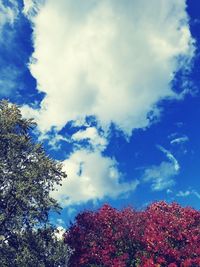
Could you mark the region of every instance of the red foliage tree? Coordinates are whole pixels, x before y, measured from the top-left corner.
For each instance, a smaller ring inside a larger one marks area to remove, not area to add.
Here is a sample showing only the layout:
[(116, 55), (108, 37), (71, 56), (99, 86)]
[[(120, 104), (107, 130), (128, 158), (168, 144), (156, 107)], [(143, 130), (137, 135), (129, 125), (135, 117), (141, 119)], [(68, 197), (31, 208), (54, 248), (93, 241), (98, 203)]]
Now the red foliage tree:
[[(145, 230), (142, 238), (145, 243), (145, 252), (140, 253), (142, 261), (142, 266), (168, 266), (172, 267), (179, 266), (185, 267), (194, 266), (200, 266), (200, 212), (190, 208), (183, 208), (176, 203), (168, 204), (164, 202), (159, 202), (151, 205), (145, 212)], [(146, 264), (147, 260), (152, 260), (152, 265)]]
[(190, 208), (183, 208), (176, 203), (168, 204), (164, 202), (158, 202), (151, 205), (144, 211), (138, 212), (130, 208), (119, 211), (106, 204), (96, 212), (84, 212), (77, 216), (75, 224), (71, 226), (69, 230), (65, 235), (65, 241), (74, 251), (70, 261), (70, 266), (77, 267), (92, 267), (96, 266), (101, 267), (131, 267), (135, 266), (148, 267), (161, 267), (168, 266), (173, 267), (177, 266), (186, 267), (195, 267), (200, 266), (200, 212)]

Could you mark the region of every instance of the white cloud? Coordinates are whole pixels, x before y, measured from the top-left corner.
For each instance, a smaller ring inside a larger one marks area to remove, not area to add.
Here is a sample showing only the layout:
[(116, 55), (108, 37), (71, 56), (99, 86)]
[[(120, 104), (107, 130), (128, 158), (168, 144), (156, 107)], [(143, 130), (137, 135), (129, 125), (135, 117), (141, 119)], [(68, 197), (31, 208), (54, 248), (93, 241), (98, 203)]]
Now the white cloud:
[(60, 142), (63, 141), (69, 143), (71, 143), (71, 139), (67, 137), (62, 136), (64, 135), (57, 134), (51, 138), (50, 139), (48, 135), (47, 138), (49, 140), (48, 145), (52, 148), (50, 149), (58, 150), (62, 147), (61, 146)]
[(167, 189), (166, 192), (168, 194), (170, 194), (174, 192), (170, 189)]
[(169, 142), (172, 144), (182, 144), (190, 140), (189, 139), (187, 136), (181, 136), (183, 137), (179, 137), (174, 139)]
[[(72, 139), (68, 136), (67, 135), (63, 136), (63, 135), (56, 133), (58, 132), (52, 132), (54, 133), (49, 134), (51, 133), (45, 133), (43, 134), (39, 133), (38, 141), (41, 142), (47, 141), (49, 146), (51, 147), (49, 148), (53, 150), (57, 150), (61, 149), (61, 142), (72, 143)], [(24, 109), (22, 113), (23, 115), (24, 113)], [(38, 132), (37, 133), (38, 135)]]
[[(87, 115), (95, 115), (103, 126), (113, 122), (126, 133), (130, 135), (132, 128), (144, 127), (149, 124), (147, 117), (148, 112), (152, 110), (157, 101), (166, 97), (177, 97), (170, 87), (170, 82), (173, 78), (173, 73), (179, 68), (181, 63), (177, 61), (177, 56), (185, 56), (191, 58), (193, 51), (192, 41), (187, 22), (187, 16), (185, 10), (186, 5), (184, 0), (154, 0), (150, 1), (140, 0), (133, 1), (95, 0), (82, 1), (64, 0), (57, 1), (47, 0), (33, 20), (34, 28), (34, 47), (33, 60), (30, 66), (31, 73), (37, 79), (38, 89), (47, 93), (41, 104), (41, 108), (37, 113), (33, 111), (42, 131), (48, 130), (52, 126), (63, 127), (68, 121), (83, 118)], [(185, 66), (188, 63), (186, 59)]]
[(200, 199), (200, 193), (199, 193), (195, 190), (190, 190), (182, 191), (180, 190), (176, 195), (176, 196), (181, 197), (187, 197), (192, 195), (198, 197), (196, 198)]
[(178, 162), (174, 156), (167, 150), (160, 146), (157, 147), (166, 155), (166, 156), (169, 160), (169, 162), (165, 161), (161, 162), (160, 165), (154, 165), (146, 169), (144, 173), (143, 180), (145, 182), (149, 182), (151, 183), (151, 187), (153, 191), (159, 191), (167, 189), (167, 190), (175, 184), (174, 177), (175, 176), (179, 173), (180, 167)]
[(39, 11), (40, 7), (45, 3), (45, 0), (23, 0), (23, 6), (24, 4), (23, 10), (24, 16), (25, 14), (28, 18), (33, 19), (34, 15), (35, 17)]
[[(38, 90), (46, 93), (39, 110), (26, 106), (22, 108), (23, 114), (35, 118), (38, 123), (40, 131), (44, 133), (54, 126), (57, 130), (62, 128), (67, 122), (72, 121), (80, 126), (85, 123), (85, 116), (95, 116), (104, 133), (101, 134), (90, 125), (86, 130), (75, 133), (72, 137), (74, 141), (88, 140), (94, 148), (93, 152), (82, 149), (71, 154), (64, 164), (69, 177), (54, 195), (63, 205), (71, 205), (92, 200), (100, 199), (106, 196), (116, 197), (136, 188), (138, 181), (134, 181), (130, 184), (125, 182), (121, 182), (121, 175), (118, 170), (115, 160), (102, 156), (101, 152), (107, 144), (105, 133), (108, 127), (112, 122), (129, 136), (133, 129), (149, 126), (149, 121), (147, 116), (150, 111), (159, 116), (159, 112), (156, 108), (156, 103), (163, 98), (179, 98), (171, 89), (170, 84), (174, 74), (183, 64), (177, 58), (184, 58), (184, 67), (188, 67), (194, 50), (188, 25), (185, 0), (154, 0), (150, 1), (140, 0), (131, 1), (97, 0), (80, 1), (64, 0), (57, 1), (47, 0), (45, 4), (39, 7), (34, 0), (27, 2), (24, 11), (33, 22), (33, 32), (34, 52), (30, 61), (30, 71), (37, 81)], [(154, 190), (171, 186), (173, 182), (172, 176), (178, 172), (179, 165), (170, 154), (166, 154), (169, 160), (151, 168), (154, 175)], [(38, 15), (30, 16), (30, 10), (36, 9)], [(151, 177), (150, 171), (146, 170), (146, 178)], [(160, 174), (164, 175), (163, 180), (159, 180)]]
[(26, 105), (21, 106), (20, 109), (23, 117), (30, 118), (35, 118), (36, 121), (40, 120), (39, 119), (39, 113), (37, 109), (35, 107), (35, 109), (25, 104)]
[(13, 0), (10, 0), (9, 2), (9, 6), (6, 6), (2, 0), (0, 0), (0, 15), (1, 13), (0, 20), (0, 31), (1, 31), (3, 26), (8, 23), (8, 24), (13, 25), (14, 22), (18, 14), (18, 6), (17, 1)]
[(187, 190), (185, 191), (179, 191), (177, 194), (177, 196), (182, 197), (186, 197), (190, 195), (191, 195), (191, 191)]
[(168, 188), (174, 185), (174, 181), (173, 177), (177, 174), (177, 171), (175, 169), (173, 164), (168, 162), (162, 162), (160, 165), (156, 166), (152, 166), (149, 168), (145, 170), (144, 178), (143, 178), (145, 182), (150, 182), (152, 183), (151, 187), (153, 191), (160, 191)]
[(161, 146), (157, 145), (159, 146), (157, 146), (160, 151), (164, 153), (169, 160), (170, 160), (174, 167), (175, 171), (179, 171), (180, 167), (178, 162), (176, 158), (174, 157), (172, 153)]
[(200, 199), (200, 193), (196, 192), (198, 191), (193, 190), (193, 194), (199, 199)]
[(108, 141), (107, 141), (106, 137), (99, 133), (97, 129), (94, 127), (89, 127), (84, 130), (81, 130), (72, 135), (72, 139), (75, 141), (88, 140), (91, 145), (96, 149), (98, 148), (99, 149), (102, 151), (106, 146)]
[(129, 183), (122, 181), (122, 177), (117, 168), (115, 160), (107, 157), (103, 157), (99, 151), (90, 152), (86, 150), (82, 149), (73, 153), (68, 159), (63, 162), (63, 163), (68, 175), (68, 179), (63, 180), (62, 186), (57, 188), (57, 191), (53, 191), (52, 196), (56, 198), (63, 206), (67, 206), (75, 204), (79, 204), (90, 200), (94, 201), (102, 199), (105, 197), (117, 198), (116, 197), (135, 190), (138, 184), (137, 179)]
[(31, 11), (31, 10), (35, 9), (33, 8), (37, 6), (37, 5), (36, 1), (32, 0), (23, 0), (24, 8), (23, 6), (23, 11), (25, 15), (28, 15)]

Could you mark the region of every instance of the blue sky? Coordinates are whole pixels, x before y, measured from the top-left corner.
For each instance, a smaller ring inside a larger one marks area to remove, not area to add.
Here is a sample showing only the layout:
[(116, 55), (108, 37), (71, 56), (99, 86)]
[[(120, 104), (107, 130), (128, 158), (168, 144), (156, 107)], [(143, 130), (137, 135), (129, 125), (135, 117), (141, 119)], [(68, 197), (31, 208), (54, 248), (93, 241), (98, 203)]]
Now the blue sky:
[(39, 125), (33, 134), (36, 140), (43, 143), (48, 154), (55, 159), (62, 161), (68, 177), (53, 195), (63, 206), (62, 216), (52, 215), (53, 223), (66, 225), (79, 212), (85, 209), (95, 209), (106, 202), (118, 208), (131, 205), (137, 208), (143, 208), (154, 200), (176, 201), (185, 206), (200, 208), (200, 129), (199, 125), (200, 107), (200, 77), (199, 73), (200, 23), (200, 4), (198, 0), (185, 1), (181, 0), (151, 0), (130, 0), (122, 1), (106, 0), (68, 1), (0, 0), (1, 15), (0, 24), (0, 96), (20, 105), (23, 115), (28, 118), (33, 117)]

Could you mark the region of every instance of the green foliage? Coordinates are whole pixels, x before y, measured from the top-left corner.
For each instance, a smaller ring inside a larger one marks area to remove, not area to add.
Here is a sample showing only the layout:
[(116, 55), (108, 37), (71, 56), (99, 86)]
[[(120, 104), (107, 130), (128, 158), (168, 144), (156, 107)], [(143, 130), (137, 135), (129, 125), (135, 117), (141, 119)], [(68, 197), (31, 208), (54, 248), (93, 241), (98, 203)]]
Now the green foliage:
[[(60, 254), (64, 248), (60, 241), (53, 240), (54, 230), (49, 224), (49, 212), (54, 211), (59, 212), (60, 208), (57, 202), (50, 196), (50, 192), (54, 189), (55, 184), (60, 184), (62, 179), (66, 176), (62, 169), (62, 165), (46, 155), (40, 144), (35, 144), (30, 134), (30, 130), (34, 129), (35, 123), (31, 120), (23, 119), (18, 107), (6, 101), (1, 101), (0, 104), (0, 252), (2, 266), (59, 266), (59, 264), (54, 265), (53, 261), (62, 256)], [(55, 242), (57, 242), (57, 247), (55, 247)], [(51, 260), (53, 256), (54, 260)]]
[(9, 242), (5, 242), (1, 249), (1, 266), (10, 267), (10, 266), (17, 267), (22, 267), (35, 266), (44, 267), (48, 266), (50, 267), (67, 266), (67, 258), (69, 257), (70, 253), (67, 247), (62, 240), (57, 239), (55, 235), (55, 230), (51, 227), (45, 229), (44, 228), (30, 231), (31, 230), (22, 231), (22, 232), (12, 236), (12, 239), (9, 239)]

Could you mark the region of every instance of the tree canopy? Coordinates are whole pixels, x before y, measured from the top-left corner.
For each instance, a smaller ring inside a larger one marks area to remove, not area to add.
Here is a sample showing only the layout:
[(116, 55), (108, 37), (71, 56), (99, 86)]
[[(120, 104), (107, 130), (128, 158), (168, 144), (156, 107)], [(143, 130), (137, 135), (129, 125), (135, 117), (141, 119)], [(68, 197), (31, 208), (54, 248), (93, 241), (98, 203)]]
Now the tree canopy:
[(136, 211), (131, 208), (127, 208), (121, 211), (115, 209), (106, 204), (96, 212), (86, 211), (78, 215), (75, 222), (65, 234), (65, 242), (75, 251), (70, 259), (70, 267), (154, 267), (195, 267), (200, 266), (200, 212), (190, 208), (184, 208), (175, 203), (169, 204), (162, 202), (152, 203), (145, 211)]
[[(47, 254), (53, 256), (53, 247), (50, 242), (56, 243), (53, 239), (54, 229), (49, 222), (49, 212), (54, 211), (58, 212), (61, 209), (56, 200), (51, 197), (50, 193), (56, 184), (60, 184), (62, 180), (66, 175), (62, 170), (62, 165), (48, 156), (40, 144), (35, 143), (31, 135), (31, 131), (36, 125), (32, 119), (23, 119), (20, 110), (16, 105), (12, 104), (4, 100), (0, 102), (0, 246), (1, 250), (0, 254), (1, 260), (5, 264), (2, 266), (55, 266), (45, 264), (45, 258), (48, 258)], [(40, 258), (40, 263), (23, 263), (21, 258), (24, 253), (30, 257), (30, 251), (34, 252), (31, 257), (36, 258), (31, 260), (37, 262), (36, 257)], [(45, 251), (43, 257), (41, 257), (41, 251)], [(35, 253), (40, 246), (40, 253)], [(51, 248), (50, 251), (44, 249)]]

